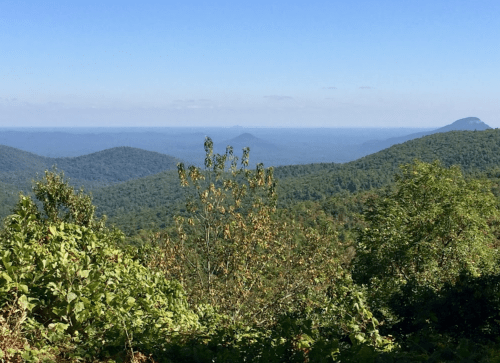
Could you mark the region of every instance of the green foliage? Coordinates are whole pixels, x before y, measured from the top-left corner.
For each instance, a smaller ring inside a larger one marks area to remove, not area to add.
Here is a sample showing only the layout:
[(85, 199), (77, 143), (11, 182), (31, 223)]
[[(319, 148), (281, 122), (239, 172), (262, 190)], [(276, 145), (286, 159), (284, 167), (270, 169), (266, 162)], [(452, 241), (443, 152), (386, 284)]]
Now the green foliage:
[(23, 301), (17, 300), (3, 306), (1, 310), (0, 319), (0, 359), (4, 362), (17, 362), (21, 361), (28, 362), (52, 362), (56, 360), (57, 349), (48, 345), (36, 347), (32, 345), (24, 335), (23, 328), (27, 315), (26, 308)]
[(62, 222), (71, 223), (86, 227), (91, 227), (95, 230), (100, 230), (104, 228), (104, 220), (94, 220), (95, 207), (93, 205), (90, 196), (84, 194), (82, 188), (77, 195), (73, 189), (64, 183), (64, 174), (58, 174), (46, 172), (43, 182), (36, 182), (34, 189), (34, 195), (42, 204), (45, 215), (45, 223), (55, 223)]
[[(196, 336), (169, 352), (178, 361), (265, 361), (270, 362), (293, 361), (332, 361), (341, 357), (355, 361), (372, 359), (380, 352), (392, 348), (392, 342), (379, 334), (377, 321), (366, 304), (364, 292), (353, 284), (348, 273), (340, 267), (342, 263), (349, 264), (343, 257), (345, 246), (339, 243), (332, 219), (314, 204), (305, 204), (288, 214), (282, 210), (278, 215), (273, 207), (274, 198), (274, 184), (271, 171), (266, 172), (260, 164), (254, 172), (246, 169), (248, 150), (244, 150), (242, 167), (238, 168), (230, 148), (225, 155), (212, 155), (212, 142), (208, 137), (205, 144), (206, 158), (204, 171), (192, 166), (186, 171), (183, 165), (179, 165), (180, 182), (190, 189), (187, 207), (192, 217), (179, 222), (177, 233), (169, 236), (155, 235), (157, 241), (150, 255), (152, 268), (161, 269), (171, 278), (179, 279), (185, 287), (190, 299), (197, 308), (205, 334)], [(232, 163), (228, 171), (225, 166), (228, 160)], [(293, 218), (298, 215), (302, 218), (296, 222)]]
[(495, 342), (500, 333), (500, 275), (487, 275), (476, 277), (463, 274), (453, 283), (447, 283), (440, 289), (436, 291), (431, 289), (420, 289), (419, 294), (412, 293), (416, 287), (409, 283), (390, 299), (389, 306), (398, 318), (398, 322), (390, 328), (397, 335), (410, 337), (414, 340), (432, 336), (444, 336), (458, 343), (462, 339), (466, 339), (472, 342), (481, 343)]
[(353, 284), (346, 271), (336, 274), (338, 278), (330, 290), (328, 296), (322, 294), (322, 302), (314, 307), (310, 306), (301, 310), (285, 311), (278, 315), (275, 324), (266, 328), (257, 328), (246, 325), (239, 325), (219, 328), (209, 335), (198, 335), (184, 341), (179, 345), (169, 347), (167, 354), (175, 362), (238, 362), (242, 361), (275, 363), (286, 362), (373, 362), (381, 353), (392, 351), (395, 347), (392, 338), (381, 336), (378, 331), (379, 324), (367, 307), (364, 292)]
[[(260, 163), (254, 172), (247, 169), (249, 149), (245, 149), (240, 169), (230, 147), (225, 155), (212, 154), (212, 141), (208, 137), (205, 144), (206, 155), (204, 171), (192, 166), (186, 171), (183, 165), (179, 165), (179, 174), (182, 184), (191, 188), (186, 208), (192, 215), (185, 220), (181, 218), (176, 236), (165, 237), (159, 248), (164, 252), (156, 256), (152, 264), (161, 267), (170, 277), (178, 279), (186, 286), (192, 302), (196, 304), (209, 304), (223, 312), (233, 323), (244, 321), (260, 325), (269, 325), (275, 318), (276, 312), (286, 310), (291, 301), (297, 302), (312, 286), (321, 284), (335, 264), (336, 246), (330, 230), (323, 235), (314, 229), (300, 231), (295, 227), (274, 219), (275, 185), (271, 169), (265, 170)], [(230, 168), (226, 171), (226, 161), (230, 161)]]
[[(183, 164), (179, 164), (179, 177), (183, 186), (192, 186), (187, 202), (186, 209), (192, 214), (187, 223), (193, 226), (186, 235), (181, 228), (179, 233), (181, 243), (189, 246), (190, 250), (186, 259), (196, 266), (191, 277), (197, 280), (197, 289), (200, 294), (200, 301), (214, 305), (221, 300), (218, 294), (224, 290), (226, 297), (231, 296), (225, 306), (233, 311), (233, 320), (239, 319), (240, 311), (254, 284), (259, 288), (258, 282), (251, 278), (256, 256), (266, 250), (269, 216), (273, 206), (275, 186), (271, 169), (265, 171), (261, 163), (254, 172), (247, 170), (249, 148), (245, 149), (239, 170), (237, 164), (238, 158), (233, 155), (232, 148), (228, 148), (225, 155), (213, 154), (213, 142), (208, 137), (205, 142), (205, 171), (191, 165), (187, 173)], [(226, 161), (230, 161), (230, 171), (226, 173)], [(247, 220), (251, 221), (252, 231), (248, 231)], [(244, 235), (251, 232), (251, 239)], [(264, 268), (265, 263), (259, 267)]]
[(119, 231), (106, 229), (103, 222), (94, 218), (90, 198), (82, 193), (74, 194), (73, 189), (57, 175), (47, 172), (45, 180), (37, 183), (34, 193), (43, 204), (44, 215), (38, 211), (36, 204), (28, 197), (22, 195), (13, 215), (7, 217), (5, 229), (1, 233), (0, 303), (4, 308), (17, 302), (27, 313), (25, 327), (27, 336), (35, 344), (49, 343), (59, 347), (60, 353), (87, 359), (128, 349), (140, 349), (145, 352), (153, 352), (167, 343), (170, 337), (197, 326), (197, 317), (188, 310), (182, 288), (177, 282), (166, 281), (162, 274), (152, 272), (142, 265), (131, 251), (124, 251), (117, 246), (124, 237)]
[(397, 189), (386, 197), (374, 200), (365, 215), (369, 225), (360, 235), (355, 266), (355, 275), (360, 282), (370, 283), (374, 286), (385, 286), (391, 289), (413, 281), (418, 285), (438, 289), (446, 282), (452, 282), (464, 271), (476, 276), (491, 270), (496, 262), (497, 250), (493, 245), (494, 237), (487, 223), (497, 216), (497, 202), (487, 183), (476, 180), (465, 180), (458, 167), (444, 168), (437, 162), (430, 164), (417, 161), (412, 164), (401, 166), (401, 175), (396, 177)]

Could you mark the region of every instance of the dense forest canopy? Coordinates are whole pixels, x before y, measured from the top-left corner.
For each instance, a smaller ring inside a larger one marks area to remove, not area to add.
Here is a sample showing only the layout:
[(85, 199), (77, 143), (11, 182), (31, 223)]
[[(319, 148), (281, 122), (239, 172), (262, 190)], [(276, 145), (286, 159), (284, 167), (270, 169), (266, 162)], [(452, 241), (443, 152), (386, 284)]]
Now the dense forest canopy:
[[(277, 180), (278, 206), (287, 208), (301, 201), (311, 200), (325, 203), (328, 198), (347, 192), (352, 193), (385, 187), (393, 183), (395, 174), (399, 173), (399, 165), (410, 163), (416, 159), (428, 162), (439, 160), (446, 166), (459, 165), (465, 174), (478, 176), (482, 173), (494, 171), (500, 164), (500, 129), (481, 131), (456, 131), (432, 135), (419, 139), (409, 141), (349, 163), (341, 164), (321, 164), (295, 165), (275, 168), (274, 174)], [(163, 207), (166, 203), (175, 205), (174, 210), (181, 208), (183, 193), (176, 180), (176, 173), (172, 171), (156, 176), (152, 176), (97, 190), (93, 192), (95, 202), (98, 207), (98, 213), (109, 215), (112, 221), (129, 233), (138, 228), (149, 228), (153, 226), (164, 226), (171, 223), (173, 214)], [(123, 217), (117, 217), (116, 210), (124, 210)]]

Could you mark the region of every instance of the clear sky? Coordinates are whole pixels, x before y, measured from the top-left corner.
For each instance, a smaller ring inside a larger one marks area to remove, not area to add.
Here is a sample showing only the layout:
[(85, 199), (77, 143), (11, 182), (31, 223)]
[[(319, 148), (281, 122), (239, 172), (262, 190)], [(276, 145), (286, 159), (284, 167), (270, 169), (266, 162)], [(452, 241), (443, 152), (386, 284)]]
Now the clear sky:
[(0, 126), (207, 126), (336, 127), (441, 127), (463, 117), (476, 116), (493, 127), (500, 127), (500, 1), (496, 0), (350, 0), (205, 1), (51, 0), (37, 1), (1, 0), (0, 5)]

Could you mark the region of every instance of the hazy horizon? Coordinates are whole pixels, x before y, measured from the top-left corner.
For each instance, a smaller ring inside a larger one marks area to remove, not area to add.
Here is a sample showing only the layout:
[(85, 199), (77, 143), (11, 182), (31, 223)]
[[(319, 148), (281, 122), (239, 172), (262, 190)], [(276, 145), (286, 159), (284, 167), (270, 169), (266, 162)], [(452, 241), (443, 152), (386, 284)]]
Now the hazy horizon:
[(344, 2), (327, 0), (306, 2), (288, 1), (237, 3), (226, 1), (146, 2), (89, 0), (70, 2), (3, 1), (0, 7), (0, 127), (231, 127), (238, 125), (248, 128), (438, 128), (469, 116), (478, 117), (493, 128), (500, 126), (499, 82), (500, 49), (496, 48), (500, 2), (487, 0), (476, 2), (443, 0), (403, 2), (393, 0)]

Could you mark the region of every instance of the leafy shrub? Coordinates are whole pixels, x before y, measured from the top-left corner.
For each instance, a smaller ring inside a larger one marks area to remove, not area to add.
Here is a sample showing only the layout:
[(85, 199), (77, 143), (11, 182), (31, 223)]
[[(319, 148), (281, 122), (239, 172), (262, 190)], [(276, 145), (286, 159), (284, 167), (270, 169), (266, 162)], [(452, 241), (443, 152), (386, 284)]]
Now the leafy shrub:
[[(255, 170), (248, 170), (248, 149), (244, 150), (242, 164), (239, 169), (230, 147), (224, 155), (212, 154), (212, 141), (207, 137), (205, 144), (205, 171), (192, 166), (186, 170), (183, 165), (179, 165), (180, 182), (189, 189), (190, 197), (187, 206), (191, 218), (180, 219), (176, 235), (154, 235), (154, 253), (148, 252), (151, 267), (163, 269), (166, 275), (182, 281), (193, 304), (198, 310), (205, 329), (178, 345), (169, 347), (169, 356), (180, 362), (237, 362), (241, 361), (276, 362), (332, 361), (336, 359), (369, 360), (379, 352), (393, 348), (392, 341), (378, 333), (379, 323), (368, 309), (363, 290), (353, 284), (349, 273), (340, 266), (347, 261), (342, 256), (346, 246), (340, 244), (330, 219), (317, 217), (311, 225), (291, 219), (288, 213), (275, 214), (275, 183), (271, 169), (264, 169), (260, 163)], [(312, 222), (311, 211), (305, 204), (301, 216)], [(230, 168), (226, 168), (226, 161), (230, 161)]]
[(369, 226), (363, 230), (359, 237), (354, 272), (357, 282), (370, 283), (373, 288), (379, 288), (380, 292), (387, 296), (406, 283), (413, 282), (418, 286), (427, 287), (436, 290), (440, 288), (447, 282), (453, 283), (464, 270), (475, 276), (494, 270), (498, 252), (494, 247), (494, 235), (488, 223), (498, 217), (497, 202), (488, 183), (477, 180), (466, 180), (458, 167), (443, 168), (438, 161), (431, 164), (417, 161), (415, 163), (401, 166), (401, 176), (396, 176), (397, 188), (386, 197), (374, 200), (367, 210), (366, 217)]
[(395, 347), (392, 337), (383, 337), (378, 330), (380, 324), (369, 310), (365, 300), (364, 292), (353, 284), (348, 274), (344, 272), (343, 276), (337, 280), (327, 296), (314, 307), (309, 306), (302, 310), (284, 311), (275, 317), (275, 324), (267, 327), (253, 327), (247, 324), (221, 325), (215, 329), (204, 334), (197, 333), (179, 344), (170, 346), (167, 351), (169, 358), (176, 362), (264, 362), (268, 363), (291, 362), (372, 362), (381, 354), (392, 351)]
[(183, 290), (178, 282), (165, 280), (163, 275), (151, 271), (141, 264), (137, 256), (118, 247), (123, 235), (118, 231), (105, 229), (103, 220), (95, 220), (90, 198), (82, 193), (75, 194), (61, 176), (46, 172), (45, 180), (37, 183), (34, 192), (43, 205), (44, 214), (40, 212), (31, 198), (22, 195), (13, 215), (7, 217), (0, 239), (1, 256), (0, 273), (0, 303), (4, 310), (15, 302), (28, 312), (25, 323), (26, 337), (37, 344), (51, 344), (59, 347), (60, 353), (88, 359), (99, 356), (114, 354), (126, 348), (130, 350), (139, 349), (144, 352), (156, 352), (173, 336), (198, 325), (196, 315), (188, 309)]

